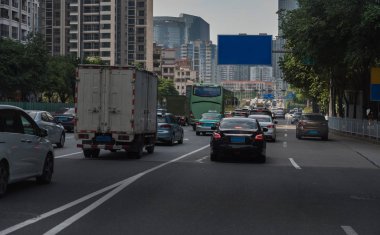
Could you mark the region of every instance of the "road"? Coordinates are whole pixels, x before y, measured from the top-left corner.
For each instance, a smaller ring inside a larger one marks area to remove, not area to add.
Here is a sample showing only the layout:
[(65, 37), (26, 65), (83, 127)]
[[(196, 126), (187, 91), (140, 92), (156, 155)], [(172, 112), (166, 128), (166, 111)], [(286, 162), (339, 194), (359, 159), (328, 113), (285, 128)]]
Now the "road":
[[(190, 127), (185, 127), (185, 140), (183, 145), (166, 146), (162, 145), (156, 147), (154, 154), (146, 154), (139, 160), (126, 158), (124, 152), (101, 152), (100, 159), (84, 159), (80, 149), (75, 148), (76, 142), (72, 134), (68, 134), (64, 149), (55, 149), (55, 172), (52, 185), (38, 185), (32, 180), (11, 185), (6, 196), (0, 200), (0, 234), (184, 234), (346, 234), (351, 235), (380, 234), (380, 166), (358, 152), (350, 141), (343, 137), (332, 135), (329, 141), (296, 139), (294, 127), (281, 120), (278, 127), (278, 141), (267, 145), (267, 163), (259, 164), (245, 158), (231, 159), (221, 162), (210, 162), (209, 157), (209, 136), (196, 136)], [(369, 143), (365, 143), (373, 149), (380, 148)]]

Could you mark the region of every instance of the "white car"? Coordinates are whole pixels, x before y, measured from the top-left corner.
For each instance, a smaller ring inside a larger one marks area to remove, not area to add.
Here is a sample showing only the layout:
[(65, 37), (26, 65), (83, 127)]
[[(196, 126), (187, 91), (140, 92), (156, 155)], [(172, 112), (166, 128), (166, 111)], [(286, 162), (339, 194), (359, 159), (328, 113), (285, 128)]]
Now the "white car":
[(272, 117), (270, 115), (266, 115), (252, 114), (254, 115), (249, 115), (248, 118), (256, 119), (261, 127), (264, 127), (268, 129), (268, 131), (264, 132), (264, 134), (265, 138), (270, 140), (274, 142), (276, 141), (276, 127), (277, 121), (273, 121)]
[(4, 195), (6, 192), (8, 184), (26, 179), (36, 177), (38, 183), (50, 183), (51, 181), (54, 169), (54, 154), (53, 147), (50, 141), (46, 138), (47, 134), (47, 130), (41, 129), (29, 115), (22, 109), (14, 106), (4, 105), (0, 105), (0, 196)]

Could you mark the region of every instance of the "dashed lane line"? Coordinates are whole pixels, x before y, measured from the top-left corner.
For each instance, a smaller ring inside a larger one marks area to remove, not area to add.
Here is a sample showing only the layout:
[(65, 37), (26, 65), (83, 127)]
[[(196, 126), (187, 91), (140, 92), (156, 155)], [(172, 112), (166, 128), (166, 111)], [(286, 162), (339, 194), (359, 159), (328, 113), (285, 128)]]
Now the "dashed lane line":
[(289, 159), (291, 163), (297, 170), (301, 170), (302, 168), (297, 164), (293, 158), (289, 158)]
[(347, 235), (358, 235), (358, 233), (350, 226), (344, 226), (342, 225), (341, 227)]

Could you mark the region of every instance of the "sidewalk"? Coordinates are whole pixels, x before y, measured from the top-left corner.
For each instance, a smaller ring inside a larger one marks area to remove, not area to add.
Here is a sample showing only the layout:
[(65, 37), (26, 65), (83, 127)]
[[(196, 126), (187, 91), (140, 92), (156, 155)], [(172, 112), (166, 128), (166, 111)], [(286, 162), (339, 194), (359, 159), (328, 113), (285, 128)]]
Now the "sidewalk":
[(331, 131), (330, 134), (330, 138), (336, 139), (344, 142), (345, 145), (349, 148), (356, 152), (359, 155), (366, 159), (378, 168), (380, 169), (380, 142), (372, 140), (368, 138), (364, 138), (360, 136), (349, 135), (341, 133), (335, 131)]

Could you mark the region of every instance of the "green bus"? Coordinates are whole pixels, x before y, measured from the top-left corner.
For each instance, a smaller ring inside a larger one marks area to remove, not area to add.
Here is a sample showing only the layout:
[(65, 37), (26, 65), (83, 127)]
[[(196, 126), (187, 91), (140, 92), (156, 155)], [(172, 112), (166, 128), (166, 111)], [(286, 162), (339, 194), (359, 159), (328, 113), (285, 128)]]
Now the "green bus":
[(189, 115), (189, 121), (195, 131), (195, 123), (201, 118), (202, 114), (210, 111), (219, 113), (224, 114), (225, 103), (227, 99), (232, 98), (232, 92), (223, 88), (221, 85), (213, 84), (196, 84), (192, 85), (188, 85), (186, 88), (186, 94), (188, 98), (190, 110)]

